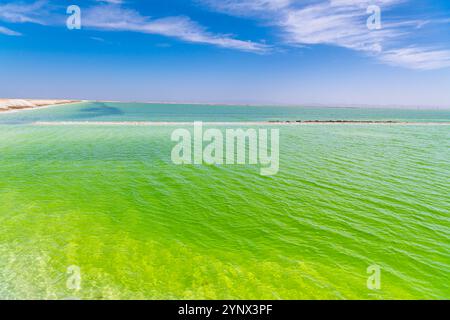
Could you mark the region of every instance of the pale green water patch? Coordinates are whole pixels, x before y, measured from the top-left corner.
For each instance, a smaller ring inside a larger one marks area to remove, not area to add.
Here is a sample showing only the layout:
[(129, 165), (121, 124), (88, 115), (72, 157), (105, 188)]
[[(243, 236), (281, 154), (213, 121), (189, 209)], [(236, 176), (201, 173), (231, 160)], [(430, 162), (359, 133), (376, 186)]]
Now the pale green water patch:
[(435, 110), (425, 109), (398, 109), (368, 108), (343, 108), (279, 106), (242, 106), (220, 105), (172, 104), (125, 103), (103, 102), (86, 102), (48, 108), (31, 110), (7, 114), (0, 113), (0, 123), (28, 123), (44, 121), (60, 122), (65, 121), (85, 121), (108, 122), (135, 121), (164, 122), (191, 122), (195, 121), (214, 122), (276, 121), (341, 120), (370, 121), (436, 122), (450, 122), (450, 109)]

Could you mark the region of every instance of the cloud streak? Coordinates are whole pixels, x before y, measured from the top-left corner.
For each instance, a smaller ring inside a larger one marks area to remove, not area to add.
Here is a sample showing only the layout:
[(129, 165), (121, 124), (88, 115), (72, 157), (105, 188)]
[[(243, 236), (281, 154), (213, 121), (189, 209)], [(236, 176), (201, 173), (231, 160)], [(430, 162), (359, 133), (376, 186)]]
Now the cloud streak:
[(22, 34), (20, 33), (5, 27), (0, 26), (0, 34), (11, 36), (21, 36)]
[[(155, 19), (142, 15), (136, 10), (123, 7), (124, 0), (95, 0), (98, 4), (82, 10), (82, 27), (108, 31), (124, 31), (160, 35), (178, 39), (187, 42), (212, 45), (225, 48), (257, 53), (264, 53), (270, 50), (270, 47), (264, 44), (251, 41), (246, 41), (238, 39), (232, 35), (226, 34), (218, 34), (211, 32), (205, 27), (192, 20), (186, 16), (174, 16)], [(55, 25), (56, 22), (62, 22), (63, 17), (53, 12), (48, 5), (48, 1), (44, 0), (39, 0), (31, 4), (19, 2), (4, 4), (0, 5), (0, 21), (4, 21), (10, 23), (30, 23), (46, 25)], [(20, 35), (20, 34), (5, 27), (1, 27), (0, 33), (8, 35)]]
[(183, 16), (178, 16), (155, 19), (142, 15), (137, 11), (132, 9), (128, 9), (115, 5), (101, 5), (90, 8), (84, 11), (83, 24), (84, 27), (92, 28), (109, 31), (125, 31), (136, 32), (159, 35), (176, 38), (188, 42), (214, 45), (220, 47), (252, 52), (261, 53), (268, 51), (269, 47), (267, 45), (250, 41), (245, 41), (237, 39), (229, 35), (211, 33), (204, 27), (193, 21), (189, 17)]
[(259, 19), (268, 25), (276, 27), (280, 32), (280, 37), (285, 45), (314, 45), (323, 44), (341, 47), (366, 53), (384, 63), (391, 65), (414, 69), (425, 70), (436, 69), (448, 67), (448, 62), (450, 55), (448, 50), (424, 48), (417, 45), (413, 48), (400, 46), (399, 39), (405, 39), (412, 40), (412, 34), (429, 21), (383, 21), (383, 26), (381, 30), (368, 30), (366, 22), (369, 15), (366, 10), (371, 5), (375, 4), (381, 7), (382, 13), (386, 12), (400, 4), (407, 3), (409, 0), (312, 0), (308, 1), (280, 0), (200, 0), (204, 4), (216, 11), (242, 17)]
[(405, 48), (390, 50), (385, 52), (379, 57), (381, 61), (391, 65), (409, 67), (413, 66), (415, 69), (424, 70), (432, 70), (446, 67), (450, 67), (450, 50), (442, 50), (422, 48), (411, 47), (409, 48)]
[[(440, 46), (431, 44), (423, 45), (414, 42), (414, 35), (429, 25), (447, 23), (449, 19), (433, 20), (418, 20), (386, 19), (384, 14), (402, 4), (408, 4), (409, 0), (253, 0), (195, 0), (215, 11), (242, 18), (254, 19), (278, 32), (278, 38), (283, 46), (327, 45), (345, 48), (366, 54), (385, 64), (420, 70), (431, 70), (449, 67), (450, 53), (449, 43)], [(94, 0), (95, 5), (88, 8), (82, 8), (82, 27), (112, 32), (121, 31), (158, 35), (177, 39), (186, 42), (211, 45), (224, 48), (256, 53), (266, 53), (272, 51), (273, 47), (260, 42), (240, 40), (235, 35), (215, 33), (186, 16), (174, 16), (159, 18), (153, 18), (143, 15), (135, 9), (126, 8), (123, 0)], [(0, 34), (11, 36), (21, 36), (20, 32), (10, 29), (8, 24), (31, 23), (43, 25), (63, 25), (64, 15), (56, 13), (47, 0), (38, 0), (33, 3), (15, 2), (0, 4), (0, 21), (6, 22), (8, 26), (0, 26)], [(382, 30), (369, 30), (365, 24), (369, 15), (366, 10), (368, 5), (378, 4), (382, 10)]]
[(47, 1), (43, 0), (40, 0), (30, 4), (20, 2), (12, 3), (0, 4), (0, 20), (11, 23), (32, 23), (45, 25), (46, 23), (43, 18), (44, 14), (44, 8), (47, 4)]

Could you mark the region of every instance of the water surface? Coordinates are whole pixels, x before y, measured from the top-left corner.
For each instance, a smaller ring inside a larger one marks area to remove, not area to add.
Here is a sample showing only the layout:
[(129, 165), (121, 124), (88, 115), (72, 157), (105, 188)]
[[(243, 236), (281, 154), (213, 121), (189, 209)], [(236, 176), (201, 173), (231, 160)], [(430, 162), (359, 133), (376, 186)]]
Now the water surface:
[[(125, 126), (34, 126), (29, 121), (73, 120), (82, 114), (91, 114), (84, 119), (108, 120), (147, 120), (149, 110), (133, 112), (124, 107), (105, 111), (81, 104), (12, 114), (6, 117), (23, 124), (0, 125), (0, 298), (23, 298), (63, 299), (70, 297), (104, 299), (370, 299), (430, 299), (450, 297), (450, 196), (450, 128), (445, 126), (413, 126), (345, 125), (281, 126), (280, 173), (272, 177), (262, 177), (254, 166), (174, 166), (170, 160), (172, 128)], [(366, 268), (374, 263), (382, 267), (382, 286), (380, 291), (368, 291)], [(80, 266), (82, 279), (80, 292), (67, 289), (67, 268), (72, 265)], [(346, 109), (335, 118), (368, 116), (365, 110), (352, 112)], [(416, 120), (441, 119), (443, 114), (430, 112), (427, 116), (408, 114)], [(215, 119), (241, 119), (233, 111), (231, 115), (213, 114)], [(202, 106), (203, 121), (213, 113)], [(178, 111), (166, 110), (170, 117), (178, 117)], [(169, 116), (156, 113), (154, 119), (162, 120)], [(189, 114), (182, 121), (197, 117)]]
[(380, 109), (358, 108), (293, 107), (279, 106), (238, 106), (216, 105), (185, 105), (126, 103), (87, 102), (77, 104), (25, 111), (9, 114), (0, 114), (0, 123), (26, 123), (42, 121), (78, 121), (112, 122), (133, 121), (166, 122), (187, 122), (191, 121), (220, 122), (269, 121), (345, 120), (392, 121), (421, 122), (450, 122), (450, 109), (437, 110), (415, 109)]

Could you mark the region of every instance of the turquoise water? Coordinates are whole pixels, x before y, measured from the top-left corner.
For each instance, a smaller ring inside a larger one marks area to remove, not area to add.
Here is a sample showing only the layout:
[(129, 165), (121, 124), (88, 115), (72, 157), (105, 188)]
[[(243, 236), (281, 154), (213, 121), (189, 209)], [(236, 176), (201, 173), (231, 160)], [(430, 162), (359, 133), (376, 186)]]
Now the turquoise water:
[[(450, 126), (342, 125), (273, 126), (280, 129), (280, 172), (276, 176), (262, 177), (255, 166), (175, 166), (170, 159), (171, 147), (170, 135), (175, 127), (103, 126), (33, 126), (32, 121), (75, 120), (86, 104), (10, 114), (4, 117), (22, 124), (0, 126), (0, 298), (63, 299), (69, 297), (87, 299), (448, 299), (450, 295)], [(367, 288), (367, 268), (375, 264), (381, 266), (381, 289), (374, 291)], [(67, 267), (77, 265), (81, 272), (81, 290), (67, 288)], [(91, 120), (137, 120), (134, 105), (129, 115), (125, 105), (123, 114), (85, 118)], [(416, 121), (443, 120), (445, 112), (428, 112), (410, 115)], [(167, 119), (167, 114), (177, 114), (177, 119), (189, 120), (193, 116), (167, 110), (163, 115), (154, 114), (150, 119)], [(367, 110), (344, 109), (336, 118), (361, 116)], [(234, 113), (213, 118), (222, 121), (237, 118)], [(148, 121), (148, 109), (138, 121)]]
[(188, 105), (147, 104), (131, 103), (103, 103), (89, 102), (64, 106), (22, 112), (15, 114), (8, 114), (0, 115), (0, 123), (11, 122), (16, 123), (44, 121), (167, 121), (198, 121), (213, 122), (244, 121), (313, 120), (375, 120), (379, 121), (386, 120), (417, 122), (450, 122), (450, 109), (440, 110), (373, 109), (343, 108), (283, 107), (257, 106), (232, 106)]

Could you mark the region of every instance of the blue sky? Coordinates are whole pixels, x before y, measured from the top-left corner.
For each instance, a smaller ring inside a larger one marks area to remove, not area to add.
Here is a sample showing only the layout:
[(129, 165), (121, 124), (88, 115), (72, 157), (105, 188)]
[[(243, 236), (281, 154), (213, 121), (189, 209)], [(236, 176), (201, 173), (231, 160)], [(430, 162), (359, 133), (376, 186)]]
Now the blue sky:
[[(0, 97), (67, 98), (106, 100), (276, 104), (377, 105), (436, 107), (450, 107), (450, 0), (167, 0), (132, 0), (8, 1), (0, 0)], [(81, 8), (81, 30), (70, 30), (66, 27), (67, 9), (72, 4)], [(370, 5), (377, 5), (381, 11), (381, 29), (368, 28), (367, 21), (374, 11), (366, 12)]]

